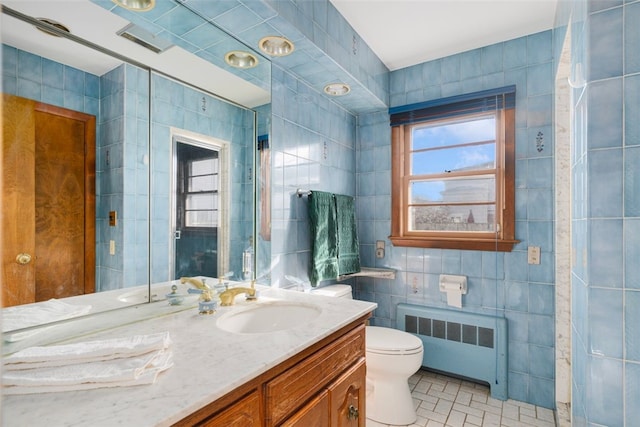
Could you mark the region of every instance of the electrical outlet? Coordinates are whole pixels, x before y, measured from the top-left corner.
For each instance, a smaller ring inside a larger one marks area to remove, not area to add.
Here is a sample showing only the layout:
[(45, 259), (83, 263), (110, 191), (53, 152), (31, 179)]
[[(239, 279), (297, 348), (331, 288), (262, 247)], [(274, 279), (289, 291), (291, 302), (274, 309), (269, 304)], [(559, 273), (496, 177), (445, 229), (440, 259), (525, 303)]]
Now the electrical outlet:
[(528, 264), (537, 265), (541, 264), (540, 263), (540, 247), (534, 246), (529, 246), (528, 249)]
[(377, 249), (376, 250), (376, 258), (384, 258), (385, 254), (385, 250), (383, 248), (379, 248)]
[(115, 255), (115, 250), (116, 252), (115, 245), (115, 240), (110, 240), (109, 247), (109, 254), (111, 255)]

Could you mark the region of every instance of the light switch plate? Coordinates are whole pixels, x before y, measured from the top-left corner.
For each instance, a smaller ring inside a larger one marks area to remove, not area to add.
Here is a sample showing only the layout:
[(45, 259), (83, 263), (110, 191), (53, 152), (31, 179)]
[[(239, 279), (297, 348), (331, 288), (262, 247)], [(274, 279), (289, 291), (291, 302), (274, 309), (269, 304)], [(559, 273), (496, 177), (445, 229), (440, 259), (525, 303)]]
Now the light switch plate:
[(110, 240), (109, 249), (109, 254), (111, 255), (115, 255), (115, 240)]

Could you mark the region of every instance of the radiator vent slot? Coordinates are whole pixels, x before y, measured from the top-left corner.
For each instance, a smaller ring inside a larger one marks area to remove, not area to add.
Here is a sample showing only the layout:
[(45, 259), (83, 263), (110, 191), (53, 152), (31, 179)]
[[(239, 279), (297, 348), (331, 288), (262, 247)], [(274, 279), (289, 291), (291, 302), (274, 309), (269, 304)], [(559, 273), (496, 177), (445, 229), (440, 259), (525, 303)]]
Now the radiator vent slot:
[(494, 330), (492, 329), (442, 320), (405, 315), (405, 331), (424, 336), (448, 340), (471, 345), (475, 345), (493, 349), (494, 347)]

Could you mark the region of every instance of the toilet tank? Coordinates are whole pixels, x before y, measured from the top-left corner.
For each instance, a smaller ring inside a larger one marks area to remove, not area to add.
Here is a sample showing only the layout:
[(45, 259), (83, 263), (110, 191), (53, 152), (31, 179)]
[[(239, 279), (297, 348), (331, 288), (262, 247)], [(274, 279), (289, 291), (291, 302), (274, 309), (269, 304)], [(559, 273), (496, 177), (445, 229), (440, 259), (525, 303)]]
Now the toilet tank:
[(342, 284), (332, 284), (334, 285), (329, 285), (315, 288), (311, 289), (311, 293), (318, 295), (322, 295), (326, 296), (342, 298), (352, 299), (352, 289), (350, 285)]

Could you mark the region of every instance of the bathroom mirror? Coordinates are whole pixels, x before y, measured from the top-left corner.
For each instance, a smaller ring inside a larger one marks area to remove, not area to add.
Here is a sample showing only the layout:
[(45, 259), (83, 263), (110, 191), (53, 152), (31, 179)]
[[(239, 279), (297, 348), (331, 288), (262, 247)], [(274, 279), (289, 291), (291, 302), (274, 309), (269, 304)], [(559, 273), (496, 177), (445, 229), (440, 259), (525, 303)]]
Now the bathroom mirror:
[[(108, 2), (52, 1), (2, 1), (3, 110), (14, 114), (2, 126), (23, 133), (27, 115), (38, 135), (50, 135), (69, 141), (60, 128), (77, 135), (80, 145), (96, 148), (76, 162), (76, 175), (51, 167), (74, 154), (60, 150), (54, 137), (43, 136), (38, 143), (55, 147), (32, 161), (40, 196), (23, 197), (25, 189), (17, 188), (3, 200), (12, 202), (13, 216), (3, 211), (3, 228), (11, 226), (12, 247), (3, 241), (3, 289), (15, 286), (15, 303), (3, 295), (3, 306), (12, 306), (55, 298), (73, 302), (76, 294), (93, 293), (91, 312), (109, 310), (164, 297), (153, 288), (183, 275), (218, 276), (232, 272), (239, 279), (242, 273), (242, 254), (255, 233), (255, 149), (259, 111), (269, 111), (270, 62), (178, 2), (162, 1), (159, 10), (137, 15)], [(258, 59), (258, 65), (249, 70), (234, 68), (224, 63), (224, 51), (248, 51)], [(4, 159), (3, 183), (25, 181), (19, 176), (30, 172)], [(37, 280), (39, 276), (48, 279), (48, 289), (21, 294), (28, 280)], [(178, 37), (170, 22), (177, 17), (193, 28)], [(18, 14), (50, 20), (41, 29), (18, 18)], [(74, 232), (54, 228), (65, 221), (76, 223)], [(36, 213), (29, 226), (19, 225), (18, 220)], [(48, 25), (71, 30), (68, 38)], [(78, 191), (69, 196), (61, 190), (72, 186)], [(26, 216), (24, 205), (37, 206)], [(146, 44), (163, 52), (152, 52)], [(30, 249), (24, 242), (34, 239)]]

